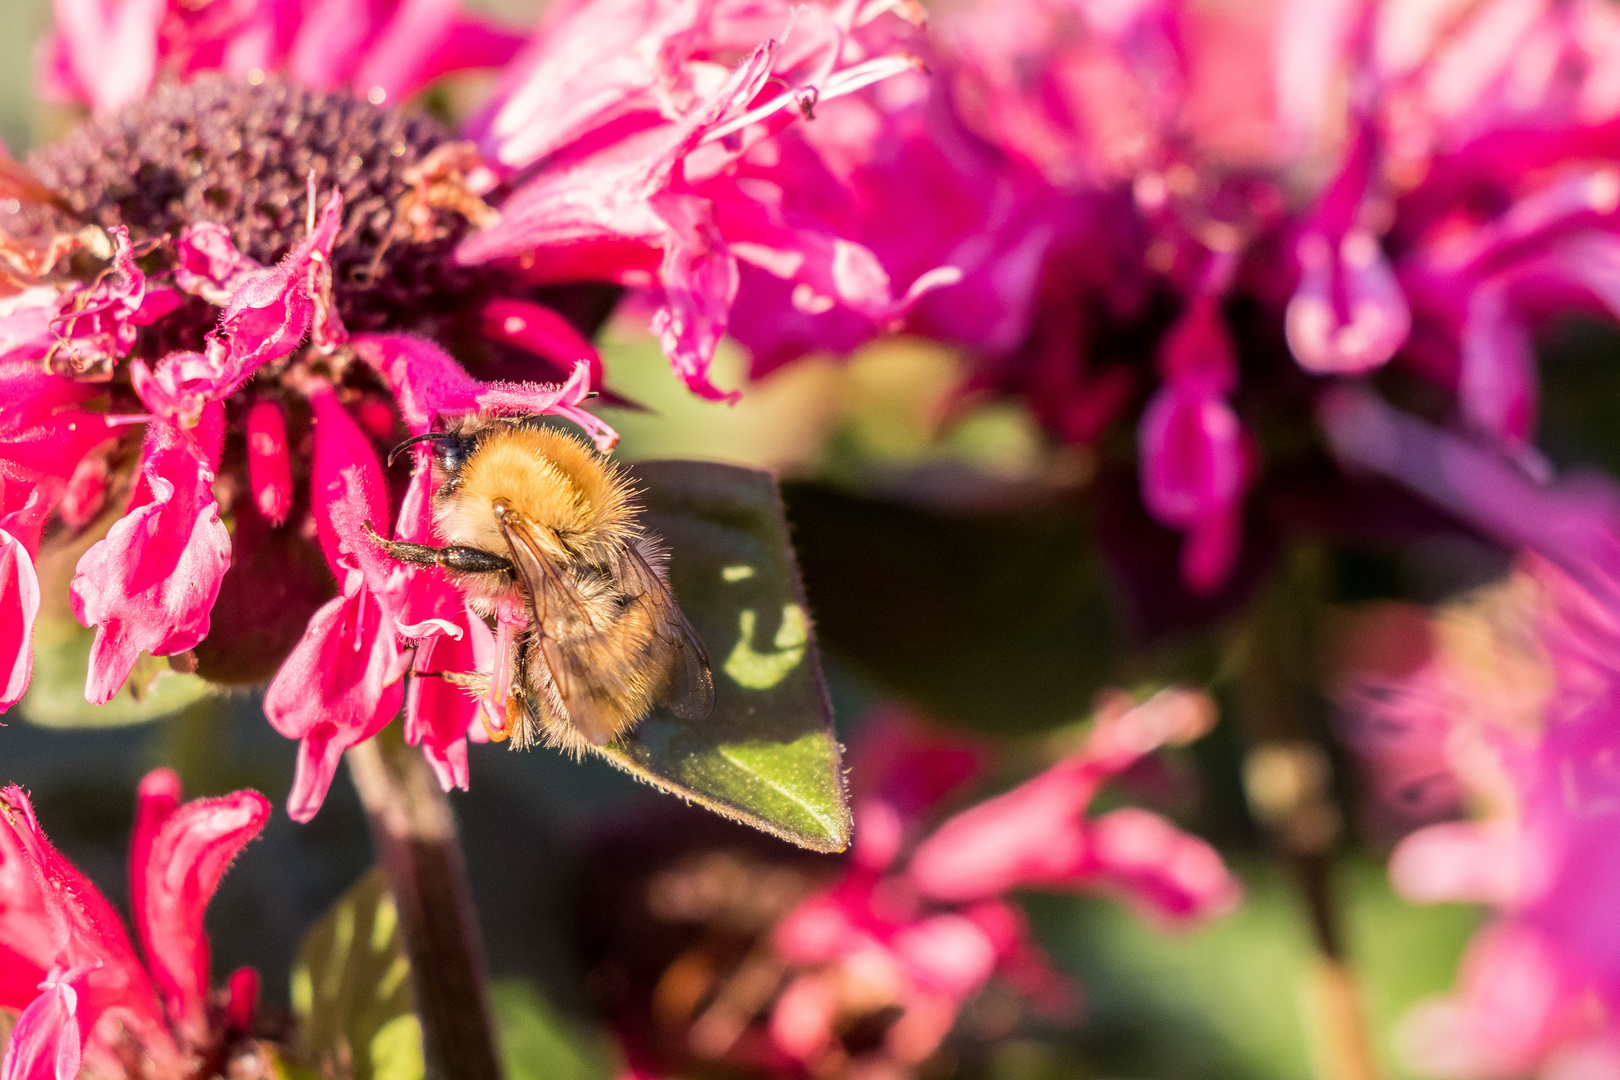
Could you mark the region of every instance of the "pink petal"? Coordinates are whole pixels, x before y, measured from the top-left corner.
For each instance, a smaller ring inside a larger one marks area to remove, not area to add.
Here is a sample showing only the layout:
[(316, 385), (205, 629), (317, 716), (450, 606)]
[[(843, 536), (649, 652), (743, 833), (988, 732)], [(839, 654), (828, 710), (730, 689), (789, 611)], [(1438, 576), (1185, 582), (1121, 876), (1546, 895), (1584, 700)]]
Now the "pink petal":
[(1391, 855), (1389, 870), (1391, 882), (1402, 897), (1411, 902), (1427, 904), (1447, 902), (1509, 904), (1519, 898), (1523, 887), (1523, 855), (1511, 836), (1483, 824), (1456, 822), (1427, 826), (1405, 837)]
[(710, 217), (706, 201), (687, 195), (663, 195), (651, 201), (669, 227), (660, 274), (665, 301), (654, 313), (651, 326), (677, 373), (692, 391), (709, 400), (734, 402), (741, 394), (721, 391), (710, 382), (708, 373), (739, 285), (737, 264)]
[(1534, 431), (1539, 386), (1533, 345), (1529, 329), (1511, 309), (1504, 287), (1484, 285), (1473, 290), (1462, 335), (1458, 403), (1464, 417), (1476, 429), (1509, 445), (1522, 445), (1529, 441)]
[(752, 99), (766, 80), (778, 45), (768, 40), (714, 93), (688, 112), (680, 121), (654, 130), (644, 138), (627, 140), (572, 167), (546, 171), (514, 192), (503, 205), (501, 223), (466, 238), (457, 250), (458, 261), (471, 264), (520, 255), (535, 248), (568, 242), (661, 244), (668, 227), (650, 201), (670, 186), (675, 169), (732, 107)]
[(59, 969), (79, 969), (88, 973), (74, 983), (80, 997), (78, 1015), (86, 1032), (93, 1026), (94, 1019), (110, 1008), (120, 1009), (125, 1023), (156, 1059), (172, 1061), (175, 1050), (167, 1032), (160, 1003), (114, 909), (93, 885), (53, 848), (39, 827), (30, 802), (19, 787), (0, 788), (0, 854), (27, 867), (50, 924), (51, 940), (26, 944), (32, 949), (47, 948)]
[(242, 848), (260, 832), (271, 811), (267, 800), (256, 792), (243, 791), (213, 799), (197, 800), (175, 808), (172, 801), (179, 793), (172, 776), (161, 771), (149, 776), (142, 786), (143, 803), (148, 794), (158, 803), (153, 815), (167, 808), (148, 843), (131, 852), (131, 881), (144, 881), (138, 894), (131, 888), (135, 921), (154, 980), (176, 1029), (192, 1047), (205, 1046), (208, 1040), (209, 946), (204, 930), (204, 912), (226, 870)]
[(1322, 233), (1306, 233), (1297, 246), (1302, 278), (1286, 310), (1286, 334), (1292, 353), (1303, 368), (1317, 374), (1357, 374), (1382, 366), (1405, 342), (1411, 327), (1410, 309), (1377, 239), (1363, 230), (1350, 230), (1336, 247)]
[(297, 772), (287, 806), (290, 817), (306, 823), (318, 810), (333, 779), (342, 751), (378, 733), (398, 712), (403, 702), (402, 655), (397, 645), (392, 618), (356, 573), (352, 575), (344, 594), (328, 602), (312, 618), (306, 634), (280, 668), (265, 695), (265, 713), (272, 725), (283, 735), (301, 740)]
[(90, 1024), (81, 1025), (78, 1018), (79, 996), (71, 984), (65, 981), (53, 981), (45, 985), (42, 993), (24, 1010), (11, 1034), (0, 1070), (0, 1080), (77, 1080)]
[(1124, 891), (1127, 896), (1152, 913), (1171, 921), (1218, 917), (1232, 911), (1241, 900), (1242, 889), (1237, 879), (1228, 871), (1218, 853), (1204, 841), (1181, 831), (1165, 818), (1136, 808), (1123, 808), (1099, 817), (1088, 825), (1089, 864), (1075, 879), (1075, 884), (1088, 884), (1097, 874)]
[(323, 550), (335, 576), (342, 580), (348, 567), (358, 567), (364, 574), (370, 590), (382, 592), (395, 564), (367, 534), (367, 524), (379, 533), (385, 532), (389, 521), (387, 495), (379, 462), (372, 446), (330, 388), (321, 383), (308, 394), (314, 417), (314, 458), (310, 481), (312, 508)]
[(202, 222), (185, 226), (175, 244), (174, 282), (183, 291), (200, 296), (219, 306), (227, 306), (232, 295), (245, 281), (248, 276), (265, 268), (236, 249), (228, 228), (213, 222)]
[(32, 633), (40, 602), (39, 583), (31, 558), (26, 548), (6, 531), (0, 529), (0, 681), (0, 713), (16, 704), (27, 690), (31, 677), (33, 658)]
[(219, 335), (210, 345), (209, 357), (217, 357), (218, 372), (215, 378), (215, 396), (222, 399), (247, 379), (260, 365), (288, 354), (313, 330), (317, 338), (342, 336), (335, 312), (326, 308), (324, 298), (330, 295), (330, 255), (342, 223), (342, 196), (334, 189), (314, 228), (277, 266), (243, 275), (221, 316)]
[(1241, 426), (1233, 409), (1220, 394), (1200, 379), (1175, 379), (1161, 387), (1146, 407), (1138, 427), (1142, 496), (1150, 512), (1163, 524), (1185, 529), (1212, 515), (1227, 512), (1241, 496), (1245, 469)]
[(307, 9), (287, 60), (288, 71), (298, 83), (325, 90), (334, 89), (348, 82), (384, 17), (380, 5), (359, 0), (329, 0), (323, 4)]
[(76, 83), (88, 94), (90, 104), (97, 113), (110, 112), (146, 94), (157, 71), (158, 32), (168, 7), (166, 0), (127, 0), (110, 4), (103, 0), (54, 0), (57, 33)]
[(619, 439), (611, 427), (580, 407), (592, 391), (592, 366), (585, 359), (574, 364), (569, 378), (564, 384), (508, 383), (480, 383), (467, 374), (458, 363), (433, 344), (416, 338), (391, 335), (357, 335), (350, 344), (361, 358), (386, 382), (395, 398), (408, 428), (416, 435), (431, 430), (436, 421), (481, 409), (508, 415), (559, 415), (571, 420), (590, 434), (599, 450), (607, 453)]
[(831, 1042), (839, 1008), (837, 991), (827, 978), (813, 973), (795, 977), (777, 998), (770, 1018), (770, 1033), (772, 1042), (778, 1050), (797, 1060), (808, 1062), (817, 1059)]
[(273, 525), (281, 526), (289, 512), (293, 496), (290, 459), (284, 414), (279, 404), (272, 399), (260, 398), (249, 408), (246, 421), (246, 438), (250, 489), (259, 512)]
[(395, 103), (409, 99), (416, 91), (442, 74), (468, 68), (501, 66), (521, 48), (522, 37), (460, 14), (458, 0), (404, 0), (362, 55), (351, 85), (360, 93)]
[(591, 371), (591, 387), (602, 386), (602, 363), (597, 349), (557, 312), (540, 304), (512, 298), (498, 298), (487, 302), (481, 313), (481, 329), (485, 337), (517, 346), (553, 363), (562, 370), (571, 372), (578, 361), (588, 361)]
[(208, 634), (210, 612), (230, 561), (231, 543), (210, 488), (223, 440), (224, 409), (215, 402), (206, 408), (196, 428), (187, 432), (156, 418), (149, 425), (130, 508), (102, 540), (93, 545), (80, 560), (71, 587), (73, 612), (83, 625), (97, 627), (86, 684), (86, 698), (94, 704), (105, 704), (122, 686), (141, 651), (165, 656), (191, 649)]
[(895, 934), (892, 944), (895, 953), (915, 981), (930, 990), (962, 1000), (978, 992), (990, 978), (996, 966), (997, 949), (985, 931), (971, 919), (957, 914), (941, 914), (911, 924)]

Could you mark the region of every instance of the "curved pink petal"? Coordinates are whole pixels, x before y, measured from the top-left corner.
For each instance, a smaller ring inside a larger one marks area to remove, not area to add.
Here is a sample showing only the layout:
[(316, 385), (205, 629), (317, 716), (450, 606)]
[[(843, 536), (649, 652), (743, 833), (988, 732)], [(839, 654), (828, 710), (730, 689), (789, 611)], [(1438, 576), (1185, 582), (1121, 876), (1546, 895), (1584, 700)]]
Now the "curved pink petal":
[(57, 38), (75, 83), (98, 114), (113, 111), (147, 93), (157, 72), (159, 28), (167, 12), (168, 0), (54, 0)]
[(507, 415), (558, 415), (567, 418), (589, 433), (600, 452), (607, 453), (619, 439), (611, 427), (580, 406), (591, 394), (594, 368), (585, 358), (573, 363), (569, 377), (563, 384), (509, 383), (482, 383), (472, 378), (454, 359), (429, 341), (402, 335), (356, 335), (351, 344), (357, 354), (385, 381), (395, 398), (408, 429), (415, 435), (431, 430), (436, 421), (481, 409)]
[(358, 69), (349, 81), (357, 92), (386, 102), (403, 102), (438, 76), (452, 71), (502, 65), (520, 49), (523, 38), (485, 22), (461, 15), (459, 0), (403, 0), (386, 24), (358, 58)]
[(1478, 430), (1510, 446), (1526, 444), (1534, 435), (1539, 393), (1539, 381), (1531, 333), (1521, 318), (1514, 312), (1503, 286), (1486, 284), (1476, 288), (1470, 298), (1461, 341), (1461, 367), (1458, 386), (1458, 404), (1465, 419)]
[(0, 713), (16, 704), (27, 690), (31, 678), (33, 657), (32, 633), (40, 602), (39, 582), (29, 552), (17, 539), (0, 528)]
[(97, 627), (86, 684), (86, 698), (102, 705), (121, 688), (141, 651), (165, 656), (191, 649), (208, 634), (211, 610), (230, 560), (231, 542), (210, 488), (223, 441), (223, 406), (212, 402), (203, 410), (196, 428), (187, 432), (157, 417), (150, 422), (129, 510), (80, 560), (71, 587), (73, 612), (83, 625)]
[[(312, 331), (317, 339), (341, 340), (343, 332), (335, 311), (330, 308), (330, 255), (342, 223), (342, 196), (335, 189), (308, 235), (276, 266), (241, 275), (220, 319), (219, 329), (211, 340), (208, 355), (216, 363), (213, 396), (221, 400), (244, 382), (260, 365), (288, 354)], [(312, 208), (315, 200), (313, 190), (309, 198)]]
[(0, 1064), (0, 1080), (77, 1080), (87, 1037), (95, 1018), (90, 1017), (90, 1024), (81, 1024), (78, 1017), (79, 995), (68, 981), (52, 981), (44, 986), (43, 990), (21, 1014), (7, 1044), (4, 1060)]
[(1402, 897), (1413, 903), (1477, 903), (1510, 904), (1520, 898), (1524, 883), (1523, 855), (1510, 834), (1479, 823), (1452, 822), (1423, 827), (1404, 838), (1391, 855), (1389, 870), (1391, 882)]
[(735, 401), (740, 393), (720, 391), (707, 376), (717, 346), (723, 335), (740, 280), (736, 261), (713, 222), (706, 201), (693, 196), (669, 194), (657, 197), (651, 202), (668, 227), (660, 276), (664, 292), (663, 304), (654, 312), (651, 326), (677, 373), (694, 393), (713, 401)]
[(333, 779), (342, 751), (378, 733), (399, 711), (405, 695), (401, 681), (405, 657), (397, 644), (393, 619), (355, 571), (344, 594), (328, 602), (312, 618), (305, 635), (285, 661), (265, 694), (265, 713), (272, 725), (283, 735), (301, 740), (297, 771), (288, 804), (289, 815), (298, 822), (308, 822), (318, 810)]
[(592, 343), (586, 339), (564, 318), (554, 310), (534, 302), (512, 298), (497, 298), (485, 304), (480, 314), (482, 332), (486, 337), (517, 346), (554, 364), (563, 371), (571, 372), (576, 363), (583, 360), (590, 364), (592, 387), (601, 387), (603, 374), (600, 354)]
[[(251, 790), (175, 806), (169, 801), (178, 795), (177, 784), (171, 788), (172, 775), (165, 770), (150, 775), (142, 785), (143, 802), (148, 795), (158, 804), (155, 810), (169, 806), (149, 842), (132, 851), (130, 871), (135, 922), (154, 981), (176, 1029), (191, 1046), (204, 1046), (209, 1036), (208, 1011), (210, 952), (204, 928), (204, 910), (233, 859), (262, 829), (271, 811), (267, 799)], [(138, 894), (132, 885), (137, 879), (143, 883)]]
[(1225, 512), (1241, 497), (1245, 470), (1242, 430), (1234, 409), (1219, 393), (1199, 379), (1174, 379), (1161, 387), (1146, 407), (1138, 427), (1142, 496), (1150, 512), (1163, 524), (1185, 529), (1213, 515)]
[(1233, 910), (1241, 900), (1242, 886), (1226, 867), (1219, 854), (1205, 841), (1186, 833), (1161, 816), (1131, 806), (1108, 813), (1088, 823), (1088, 865), (1076, 867), (1069, 882), (1085, 887), (1100, 877), (1151, 913), (1173, 921), (1217, 917)]
[(116, 913), (101, 893), (56, 851), (40, 829), (27, 795), (18, 787), (0, 788), (0, 853), (28, 867), (50, 927), (50, 941), (44, 944), (52, 953), (56, 969), (85, 971), (83, 979), (76, 979), (81, 1023), (88, 1015), (87, 1032), (96, 1017), (112, 1007), (120, 1010), (124, 1021), (154, 1057), (172, 1061), (176, 1050), (167, 1032), (161, 1005)]
[(367, 533), (367, 526), (381, 534), (387, 531), (389, 519), (387, 495), (380, 464), (371, 443), (328, 386), (322, 383), (308, 392), (314, 420), (314, 458), (310, 482), (312, 507), (323, 551), (335, 576), (342, 582), (349, 567), (360, 568), (371, 590), (383, 592), (394, 564)]

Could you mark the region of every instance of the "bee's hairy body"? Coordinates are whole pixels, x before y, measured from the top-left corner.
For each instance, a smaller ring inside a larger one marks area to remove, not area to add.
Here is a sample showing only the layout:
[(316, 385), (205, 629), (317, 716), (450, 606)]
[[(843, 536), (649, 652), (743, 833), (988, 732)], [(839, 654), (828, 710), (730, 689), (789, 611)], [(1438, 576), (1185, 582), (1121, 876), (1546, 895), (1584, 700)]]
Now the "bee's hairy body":
[(706, 714), (712, 705), (712, 686), (704, 647), (677, 607), (665, 581), (666, 553), (639, 525), (639, 507), (628, 478), (581, 441), (555, 429), (474, 414), (434, 437), (434, 521), (446, 546), (439, 550), (392, 543), (397, 559), (442, 564), (477, 612), (492, 617), (500, 607), (527, 607), (531, 622), (518, 638), (513, 697), (506, 710), (511, 741), (519, 749), (540, 741), (576, 750), (612, 741), (661, 703), (690, 718)]

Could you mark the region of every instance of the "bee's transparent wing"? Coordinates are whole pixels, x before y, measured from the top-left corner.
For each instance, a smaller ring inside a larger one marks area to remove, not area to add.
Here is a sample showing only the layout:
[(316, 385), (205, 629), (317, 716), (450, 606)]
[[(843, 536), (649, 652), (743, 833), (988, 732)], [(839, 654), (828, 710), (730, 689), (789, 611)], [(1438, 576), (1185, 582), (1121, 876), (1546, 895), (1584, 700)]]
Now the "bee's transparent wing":
[(706, 719), (714, 709), (715, 695), (708, 653), (703, 641), (679, 607), (664, 578), (653, 569), (640, 549), (632, 543), (627, 548), (618, 573), (626, 594), (642, 597), (649, 604), (655, 632), (670, 649), (673, 659), (668, 680), (655, 698), (655, 704), (666, 706), (680, 719), (692, 721)]
[(591, 626), (590, 605), (559, 567), (545, 554), (521, 518), (508, 514), (499, 524), (529, 598), (533, 634), (568, 722), (572, 723), (591, 743), (600, 746), (612, 740), (629, 721), (618, 704), (626, 699), (627, 679), (635, 675), (612, 662), (610, 653), (591, 648), (591, 636), (585, 635), (568, 644), (547, 633), (546, 626), (553, 604), (569, 604), (578, 618)]

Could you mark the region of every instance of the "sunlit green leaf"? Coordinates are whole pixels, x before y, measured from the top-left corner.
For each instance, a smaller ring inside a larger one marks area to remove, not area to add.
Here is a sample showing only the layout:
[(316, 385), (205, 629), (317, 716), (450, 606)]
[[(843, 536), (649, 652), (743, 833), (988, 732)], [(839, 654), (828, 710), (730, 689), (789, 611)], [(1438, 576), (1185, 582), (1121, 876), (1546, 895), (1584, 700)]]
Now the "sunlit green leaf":
[(530, 981), (512, 978), (495, 981), (491, 987), (491, 1000), (500, 1031), (503, 1056), (508, 1080), (609, 1080), (616, 1072), (605, 1037), (594, 1039), (579, 1029), (549, 1003)]
[(768, 474), (738, 467), (698, 462), (651, 462), (632, 470), (644, 491), (649, 526), (671, 550), (670, 575), (677, 600), (709, 648), (717, 701), (712, 715), (700, 722), (686, 722), (661, 709), (654, 713), (625, 740), (601, 750), (610, 761), (657, 786), (816, 851), (840, 851), (849, 844), (850, 822), (840, 754), (822, 681), (817, 648), (775, 482)]
[(400, 929), (397, 907), (380, 870), (374, 869), (352, 887), (306, 936), (291, 978), (292, 1007), (298, 1023), (293, 1053), (298, 1063), (322, 1073), (352, 1076), (354, 1080), (418, 1080), (424, 1074), (421, 1028), (412, 1010), (410, 967)]

